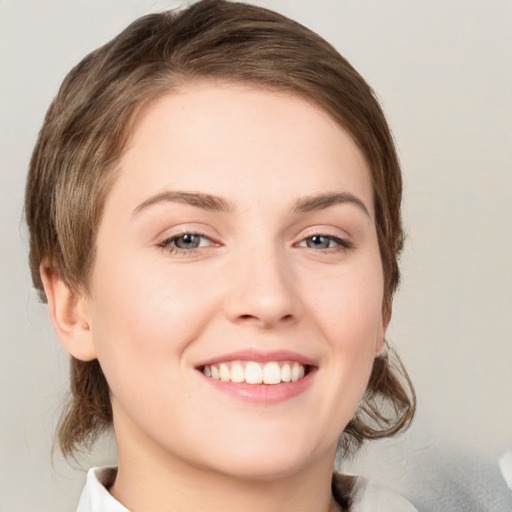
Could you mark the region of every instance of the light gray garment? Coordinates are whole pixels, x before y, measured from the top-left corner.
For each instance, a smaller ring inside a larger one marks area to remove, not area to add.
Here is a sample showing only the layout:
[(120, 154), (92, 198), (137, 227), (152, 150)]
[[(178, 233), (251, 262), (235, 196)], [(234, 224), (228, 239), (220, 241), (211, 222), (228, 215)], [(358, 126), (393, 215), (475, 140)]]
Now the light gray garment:
[[(354, 486), (353, 504), (349, 512), (418, 512), (407, 500), (397, 494), (362, 477), (358, 477)], [(116, 471), (115, 467), (106, 466), (106, 467), (93, 468), (88, 471), (87, 480), (78, 505), (77, 512), (129, 512), (129, 510), (120, 503), (110, 494), (105, 486), (114, 481)]]
[(357, 477), (353, 492), (353, 502), (349, 512), (419, 512), (411, 503), (401, 496), (385, 487), (378, 484), (363, 477)]

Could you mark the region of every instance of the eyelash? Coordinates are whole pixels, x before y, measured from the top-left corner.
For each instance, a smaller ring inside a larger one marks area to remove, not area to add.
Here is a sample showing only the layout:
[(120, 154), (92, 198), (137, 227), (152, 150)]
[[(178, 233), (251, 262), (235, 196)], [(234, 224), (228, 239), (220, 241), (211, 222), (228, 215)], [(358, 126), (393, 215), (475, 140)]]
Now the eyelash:
[[(200, 249), (216, 244), (210, 238), (203, 234), (194, 232), (181, 232), (158, 243), (158, 246), (170, 255), (189, 256), (194, 256)], [(346, 251), (352, 248), (353, 244), (347, 240), (333, 235), (329, 235), (322, 233), (314, 233), (302, 239), (296, 246), (306, 247), (315, 251), (326, 253), (339, 252)], [(200, 245), (191, 249), (185, 249), (177, 247), (174, 245), (177, 240), (185, 236), (198, 237), (209, 242), (207, 245), (203, 246)], [(326, 247), (320, 249), (301, 245), (314, 238), (319, 237), (327, 239), (329, 243), (333, 242), (337, 245), (333, 247)]]
[(173, 244), (179, 239), (186, 236), (197, 237), (208, 241), (209, 242), (206, 246), (215, 245), (215, 244), (210, 238), (203, 234), (194, 232), (182, 232), (167, 238), (158, 244), (159, 247), (163, 249), (167, 253), (171, 255), (188, 256), (192, 256), (196, 254), (199, 250), (205, 246), (201, 246), (190, 249), (184, 249), (177, 247)]
[(317, 237), (326, 238), (329, 242), (333, 242), (337, 245), (334, 247), (328, 247), (320, 249), (316, 248), (308, 247), (311, 249), (329, 253), (333, 252), (337, 252), (346, 251), (352, 248), (353, 244), (349, 241), (345, 239), (336, 236), (323, 233), (314, 233), (301, 240), (300, 244), (307, 243), (307, 241)]

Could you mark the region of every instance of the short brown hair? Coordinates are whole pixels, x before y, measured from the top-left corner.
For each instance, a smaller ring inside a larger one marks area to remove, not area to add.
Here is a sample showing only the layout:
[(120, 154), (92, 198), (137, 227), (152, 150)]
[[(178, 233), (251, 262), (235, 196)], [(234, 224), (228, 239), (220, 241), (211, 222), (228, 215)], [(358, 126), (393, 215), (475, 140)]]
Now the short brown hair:
[[(70, 288), (77, 293), (86, 292), (95, 254), (95, 241), (105, 199), (116, 177), (118, 163), (139, 112), (149, 102), (192, 80), (227, 80), (272, 90), (285, 91), (316, 103), (331, 115), (353, 138), (365, 155), (372, 178), (377, 232), (384, 274), (384, 314), (390, 315), (392, 298), (399, 282), (398, 259), (403, 243), (400, 209), (402, 190), (401, 172), (392, 136), (382, 111), (370, 87), (346, 60), (325, 40), (301, 25), (281, 15), (259, 7), (220, 0), (202, 0), (183, 10), (148, 15), (138, 19), (111, 41), (85, 57), (67, 76), (48, 111), (31, 160), (26, 190), (25, 209), (30, 235), (30, 264), (33, 282), (45, 301), (40, 272), (41, 262), (47, 262), (60, 273)], [(365, 396), (356, 414), (346, 428), (340, 441), (344, 454), (353, 453), (365, 440), (393, 435), (409, 426), (415, 407), (414, 391), (403, 366), (394, 352), (389, 351), (376, 359)], [(113, 422), (108, 386), (98, 361), (85, 362), (71, 358), (71, 399), (59, 426), (59, 443), (64, 454), (69, 455), (81, 446), (87, 447)]]

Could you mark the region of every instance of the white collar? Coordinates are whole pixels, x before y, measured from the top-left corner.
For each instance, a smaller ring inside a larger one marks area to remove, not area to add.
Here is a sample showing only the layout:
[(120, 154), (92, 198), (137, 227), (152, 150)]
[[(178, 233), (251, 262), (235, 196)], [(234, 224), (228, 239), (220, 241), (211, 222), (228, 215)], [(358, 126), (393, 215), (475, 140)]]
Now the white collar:
[(87, 480), (79, 501), (77, 512), (129, 512), (129, 510), (116, 500), (108, 491), (106, 486), (115, 479), (117, 468), (110, 466), (89, 469), (87, 476)]
[[(87, 476), (87, 480), (78, 505), (77, 512), (130, 512), (118, 501), (108, 492), (107, 488), (115, 479), (117, 468), (112, 466), (106, 466), (89, 469)], [(369, 512), (382, 511), (405, 512), (417, 512), (415, 508), (405, 499), (389, 490), (362, 477), (356, 477), (356, 481), (353, 491), (353, 502), (350, 512)]]

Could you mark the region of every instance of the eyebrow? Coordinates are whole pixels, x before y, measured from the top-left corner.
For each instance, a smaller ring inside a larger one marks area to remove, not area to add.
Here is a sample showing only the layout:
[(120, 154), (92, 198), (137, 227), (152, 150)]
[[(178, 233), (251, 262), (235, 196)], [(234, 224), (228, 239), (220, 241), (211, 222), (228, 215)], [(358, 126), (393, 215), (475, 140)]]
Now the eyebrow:
[(134, 215), (154, 205), (161, 203), (178, 203), (185, 204), (212, 211), (231, 211), (233, 206), (224, 199), (220, 197), (204, 193), (172, 191), (167, 191), (155, 195), (145, 200), (135, 208), (132, 215)]
[(354, 195), (347, 192), (343, 192), (339, 193), (328, 193), (312, 196), (308, 196), (298, 199), (293, 210), (296, 212), (305, 212), (321, 210), (337, 204), (344, 204), (348, 203), (356, 206), (362, 210), (369, 218), (370, 216), (369, 211), (364, 202)]
[[(234, 210), (234, 205), (222, 197), (205, 193), (176, 191), (166, 191), (150, 197), (138, 205), (131, 215), (135, 215), (152, 206), (162, 203), (178, 203), (185, 204), (212, 211), (228, 212)], [(347, 192), (342, 192), (338, 193), (327, 193), (299, 198), (292, 209), (293, 212), (307, 212), (321, 210), (337, 204), (353, 204), (363, 211), (368, 216), (370, 216), (369, 212), (363, 201), (352, 194)]]

